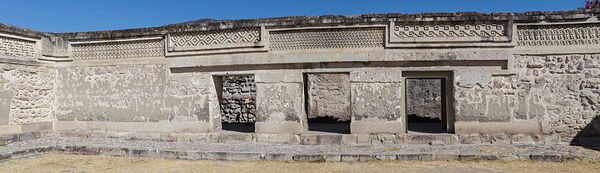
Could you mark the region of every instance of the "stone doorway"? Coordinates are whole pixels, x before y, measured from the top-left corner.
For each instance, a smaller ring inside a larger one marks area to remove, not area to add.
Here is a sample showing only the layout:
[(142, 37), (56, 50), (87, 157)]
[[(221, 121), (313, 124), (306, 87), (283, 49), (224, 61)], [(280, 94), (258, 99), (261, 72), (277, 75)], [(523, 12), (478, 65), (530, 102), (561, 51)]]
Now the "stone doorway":
[(350, 96), (350, 86), (349, 73), (309, 73), (304, 75), (305, 90), (305, 101), (309, 132), (314, 133), (334, 133), (349, 134), (350, 132), (351, 113)]
[(452, 95), (452, 85), (450, 85), (452, 81), (451, 72), (404, 72), (403, 75), (405, 78), (405, 122), (408, 133), (447, 133), (453, 131), (452, 120), (450, 120), (453, 116), (453, 111), (449, 111)]
[(218, 76), (215, 84), (221, 86), (216, 86), (220, 104), (221, 122), (221, 129), (224, 131), (249, 133), (253, 133), (255, 131), (256, 111), (256, 86), (254, 78), (254, 75), (230, 75), (226, 76)]

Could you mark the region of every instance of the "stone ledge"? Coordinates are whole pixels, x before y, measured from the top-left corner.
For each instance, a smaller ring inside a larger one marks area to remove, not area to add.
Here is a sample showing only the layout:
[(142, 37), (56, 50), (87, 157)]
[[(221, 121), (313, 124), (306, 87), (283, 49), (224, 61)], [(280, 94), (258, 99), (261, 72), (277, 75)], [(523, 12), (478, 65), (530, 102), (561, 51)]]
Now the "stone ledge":
[(67, 137), (75, 137), (95, 139), (116, 139), (134, 141), (156, 141), (186, 143), (186, 142), (199, 143), (225, 143), (248, 144), (280, 144), (303, 145), (332, 145), (355, 146), (369, 146), (399, 144), (406, 144), (410, 145), (419, 144), (424, 144), (428, 145), (434, 141), (440, 142), (444, 145), (457, 145), (461, 144), (480, 145), (566, 145), (567, 143), (561, 141), (561, 137), (557, 135), (539, 135), (517, 134), (512, 135), (503, 133), (491, 134), (414, 134), (410, 133), (406, 134), (303, 134), (268, 134), (248, 133), (226, 132), (204, 133), (170, 133), (148, 132), (126, 132), (104, 131), (58, 131), (54, 136)]
[[(419, 145), (390, 145), (386, 148), (342, 147), (323, 146), (317, 149), (294, 145), (246, 145), (224, 144), (198, 148), (198, 144), (188, 144), (181, 146), (172, 142), (133, 143), (117, 140), (105, 140), (85, 141), (75, 138), (46, 138), (28, 142), (20, 142), (0, 147), (0, 161), (27, 157), (49, 152), (57, 152), (70, 154), (99, 155), (158, 158), (192, 160), (223, 160), (246, 161), (298, 161), (321, 162), (355, 162), (385, 160), (418, 160), (422, 161), (439, 160), (455, 160), (466, 161), (489, 160), (530, 160), (535, 161), (558, 162), (581, 160), (586, 161), (600, 161), (600, 152), (571, 146), (502, 146), (498, 147), (486, 146), (440, 147), (434, 147)], [(209, 148), (221, 148), (214, 151)], [(495, 152), (485, 151), (487, 149)]]

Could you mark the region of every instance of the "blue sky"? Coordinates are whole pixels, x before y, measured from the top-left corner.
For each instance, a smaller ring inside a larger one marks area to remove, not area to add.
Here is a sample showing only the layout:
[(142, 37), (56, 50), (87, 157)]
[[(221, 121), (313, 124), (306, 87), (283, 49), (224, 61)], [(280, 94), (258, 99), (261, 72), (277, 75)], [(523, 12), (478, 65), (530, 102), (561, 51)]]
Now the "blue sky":
[(575, 9), (582, 6), (584, 0), (98, 0), (94, 1), (88, 0), (0, 0), (0, 23), (9, 24), (41, 31), (52, 32), (66, 32), (123, 29), (156, 26), (183, 22), (201, 18), (224, 19), (241, 19), (305, 15), (312, 16), (331, 14), (338, 15), (346, 15), (370, 13), (391, 13), (451, 12), (462, 11), (493, 12), (553, 11)]

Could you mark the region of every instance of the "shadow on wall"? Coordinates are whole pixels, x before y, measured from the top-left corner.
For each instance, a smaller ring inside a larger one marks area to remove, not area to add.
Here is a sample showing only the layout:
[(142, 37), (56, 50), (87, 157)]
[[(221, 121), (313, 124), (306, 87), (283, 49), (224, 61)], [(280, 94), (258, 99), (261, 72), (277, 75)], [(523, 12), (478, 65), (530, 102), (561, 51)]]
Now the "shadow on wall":
[(585, 127), (574, 137), (570, 144), (573, 145), (585, 147), (591, 149), (600, 151), (600, 116), (598, 116), (595, 118)]

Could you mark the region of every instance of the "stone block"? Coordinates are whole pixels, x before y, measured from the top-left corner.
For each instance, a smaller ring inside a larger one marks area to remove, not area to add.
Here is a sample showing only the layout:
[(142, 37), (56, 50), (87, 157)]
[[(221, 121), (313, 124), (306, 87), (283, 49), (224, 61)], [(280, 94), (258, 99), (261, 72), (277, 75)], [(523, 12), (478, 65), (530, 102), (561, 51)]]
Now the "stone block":
[(305, 131), (305, 127), (300, 123), (293, 121), (280, 121), (278, 122), (257, 122), (255, 125), (255, 133), (272, 134), (300, 134), (304, 132)]
[(341, 161), (344, 162), (356, 162), (360, 160), (360, 155), (349, 155), (343, 154), (345, 155), (341, 155)]
[(348, 134), (350, 135), (342, 135), (341, 144), (344, 145), (356, 145), (357, 143), (357, 135), (353, 134)]
[(516, 134), (511, 136), (512, 144), (519, 145), (532, 145), (536, 144), (532, 136), (524, 134)]
[(402, 93), (403, 87), (401, 83), (351, 83), (352, 96), (352, 112), (354, 117), (352, 123), (364, 121), (367, 122), (380, 120), (378, 121), (398, 122), (403, 113), (404, 103)]
[(13, 96), (13, 92), (10, 90), (6, 90), (4, 91), (0, 91), (0, 125), (5, 125), (9, 123), (9, 117), (11, 106), (11, 101)]
[(358, 122), (354, 121), (352, 122), (351, 123), (351, 133), (354, 134), (360, 134), (358, 135), (366, 134), (364, 135), (369, 134), (384, 133), (389, 134), (406, 133), (406, 131), (405, 127), (402, 122), (389, 122), (385, 121), (363, 122)]
[(351, 70), (350, 77), (351, 82), (355, 82), (376, 83), (401, 83), (403, 80), (402, 74), (402, 70), (393, 68), (364, 68), (362, 69), (357, 69), (352, 71)]
[[(292, 122), (296, 122), (298, 123), (306, 121), (302, 108), (303, 108), (303, 100), (302, 102), (303, 94), (301, 83), (257, 83), (257, 103), (257, 123), (271, 123)], [(259, 130), (267, 130), (265, 129), (256, 129)]]
[(324, 162), (325, 160), (324, 156), (322, 155), (316, 154), (312, 155), (298, 154), (300, 155), (295, 155), (291, 158), (295, 161), (300, 161), (317, 162)]
[(358, 145), (370, 145), (371, 143), (371, 136), (367, 134), (358, 134), (357, 136), (356, 134), (357, 144)]
[(332, 118), (338, 121), (351, 121), (350, 96), (350, 86), (349, 75), (346, 73), (312, 73), (310, 74), (306, 74), (306, 86), (307, 114), (308, 118)]
[(478, 134), (461, 134), (460, 136), (459, 134), (460, 143), (463, 144), (481, 144), (482, 142), (481, 136)]

